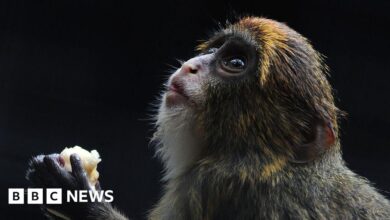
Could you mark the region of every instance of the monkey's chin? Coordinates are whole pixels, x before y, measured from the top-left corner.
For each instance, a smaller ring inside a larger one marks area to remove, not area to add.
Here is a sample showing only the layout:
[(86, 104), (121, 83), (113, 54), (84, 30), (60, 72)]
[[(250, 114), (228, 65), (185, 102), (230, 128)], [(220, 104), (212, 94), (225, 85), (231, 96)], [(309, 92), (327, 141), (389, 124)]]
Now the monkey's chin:
[(188, 98), (178, 92), (170, 90), (166, 92), (165, 97), (165, 102), (167, 107), (174, 107), (183, 105), (187, 104), (188, 100)]

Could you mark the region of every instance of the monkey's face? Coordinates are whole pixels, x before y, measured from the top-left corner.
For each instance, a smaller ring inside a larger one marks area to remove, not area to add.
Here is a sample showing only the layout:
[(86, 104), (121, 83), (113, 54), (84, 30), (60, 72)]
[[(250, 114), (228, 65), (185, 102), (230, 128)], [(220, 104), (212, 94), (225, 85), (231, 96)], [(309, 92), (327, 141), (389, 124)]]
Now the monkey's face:
[(233, 35), (225, 35), (215, 39), (204, 51), (203, 49), (199, 55), (183, 63), (181, 67), (169, 78), (167, 85), (167, 91), (165, 95), (165, 103), (168, 108), (195, 108), (203, 112), (206, 103), (209, 90), (218, 87), (227, 87), (245, 79), (251, 78), (255, 78), (258, 65), (258, 58), (256, 48), (242, 37)]
[(303, 154), (304, 161), (323, 150), (319, 143), (331, 144), (334, 137), (332, 129), (336, 127), (337, 109), (334, 105), (331, 90), (324, 73), (324, 67), (320, 56), (311, 46), (306, 39), (285, 25), (271, 20), (259, 18), (245, 18), (217, 33), (210, 39), (198, 47), (200, 54), (185, 62), (169, 79), (163, 101), (163, 107), (165, 112), (190, 112), (194, 122), (203, 132), (202, 136), (205, 140), (208, 146), (207, 150), (224, 150), (228, 147), (236, 149), (251, 147), (276, 152), (292, 158), (294, 148), (305, 149), (314, 149), (314, 152), (306, 150)]

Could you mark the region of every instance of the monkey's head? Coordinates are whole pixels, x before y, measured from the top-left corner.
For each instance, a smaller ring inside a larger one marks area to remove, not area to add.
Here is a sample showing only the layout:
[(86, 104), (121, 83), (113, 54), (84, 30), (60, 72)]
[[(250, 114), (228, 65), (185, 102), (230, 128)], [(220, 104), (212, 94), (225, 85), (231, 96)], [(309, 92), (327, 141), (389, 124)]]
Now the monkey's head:
[(326, 67), (322, 61), (321, 55), (313, 49), (308, 40), (284, 24), (269, 19), (253, 17), (246, 17), (228, 26), (197, 47), (199, 54), (184, 63), (169, 79), (160, 110), (160, 116), (170, 121), (178, 128), (185, 122), (190, 124), (190, 128), (203, 143), (202, 154), (222, 154), (228, 152), (242, 152), (247, 150), (266, 155), (281, 155), (295, 162), (308, 162), (314, 160), (336, 145), (338, 137), (337, 115), (338, 111), (334, 104), (332, 90), (326, 78)]

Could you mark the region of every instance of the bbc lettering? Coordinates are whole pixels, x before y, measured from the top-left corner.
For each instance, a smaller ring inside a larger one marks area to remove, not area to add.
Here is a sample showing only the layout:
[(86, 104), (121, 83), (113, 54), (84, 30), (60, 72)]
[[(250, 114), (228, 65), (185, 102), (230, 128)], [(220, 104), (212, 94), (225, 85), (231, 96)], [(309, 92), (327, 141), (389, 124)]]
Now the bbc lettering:
[(8, 190), (8, 203), (11, 204), (24, 204), (24, 189), (17, 189), (11, 188), (9, 189)]
[(62, 204), (62, 189), (54, 188), (50, 188), (46, 189), (46, 204)]
[[(22, 188), (12, 188), (8, 189), (8, 203), (11, 204), (24, 204), (25, 200), (25, 190)], [(27, 198), (27, 204), (43, 204), (43, 189), (41, 188), (29, 188), (28, 187), (26, 196)], [(46, 204), (62, 204), (62, 189), (58, 188), (50, 188), (46, 189)]]
[[(62, 204), (62, 188), (46, 188), (46, 197), (44, 201), (44, 192), (42, 188), (28, 188), (25, 194), (25, 189), (21, 188), (9, 188), (8, 191), (8, 204), (25, 204), (25, 202), (28, 204), (44, 204)], [(114, 199), (112, 190), (103, 190), (99, 191), (91, 190), (67, 190), (65, 196), (66, 194), (66, 202), (102, 202), (112, 202)]]

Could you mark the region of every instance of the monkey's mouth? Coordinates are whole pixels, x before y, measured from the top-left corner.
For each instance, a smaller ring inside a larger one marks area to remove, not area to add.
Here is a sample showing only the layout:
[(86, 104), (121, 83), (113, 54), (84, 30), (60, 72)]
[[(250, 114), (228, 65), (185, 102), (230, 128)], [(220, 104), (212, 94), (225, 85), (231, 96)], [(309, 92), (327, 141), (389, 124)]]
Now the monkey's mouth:
[(174, 81), (174, 83), (173, 81), (169, 87), (169, 91), (171, 91), (177, 93), (181, 95), (186, 96), (184, 93), (184, 89), (183, 89), (182, 85)]
[(166, 96), (167, 105), (170, 106), (174, 105), (181, 104), (185, 103), (189, 99), (185, 92), (185, 91), (182, 85), (179, 83), (175, 81), (171, 81), (173, 82), (168, 86), (168, 88)]

